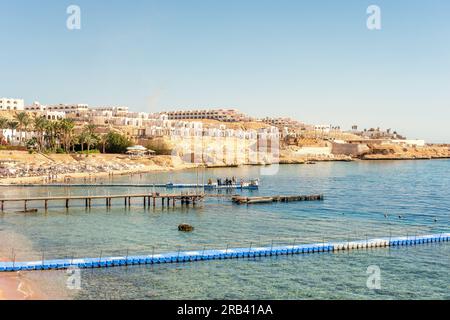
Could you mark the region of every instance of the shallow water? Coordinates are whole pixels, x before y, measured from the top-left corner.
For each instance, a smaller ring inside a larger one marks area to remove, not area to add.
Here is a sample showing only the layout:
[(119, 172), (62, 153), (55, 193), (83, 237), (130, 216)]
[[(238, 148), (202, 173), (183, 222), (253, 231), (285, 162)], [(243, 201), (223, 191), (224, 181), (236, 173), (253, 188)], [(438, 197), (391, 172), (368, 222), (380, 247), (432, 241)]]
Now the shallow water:
[[(183, 182), (190, 183), (216, 177), (260, 178), (260, 191), (244, 191), (243, 194), (258, 195), (323, 193), (326, 197), (324, 202), (296, 202), (238, 206), (225, 199), (210, 199), (195, 207), (157, 208), (144, 209), (140, 198), (135, 201), (131, 209), (124, 209), (123, 199), (113, 200), (113, 209), (107, 211), (102, 200), (87, 212), (80, 201), (79, 207), (66, 210), (62, 204), (33, 216), (13, 213), (20, 205), (14, 208), (9, 205), (0, 220), (0, 237), (8, 231), (25, 236), (32, 246), (13, 248), (17, 260), (71, 257), (91, 257), (173, 251), (173, 250), (269, 245), (273, 242), (285, 244), (360, 239), (391, 235), (396, 236), (450, 232), (450, 160), (431, 161), (399, 161), (318, 163), (314, 165), (281, 165), (276, 175), (261, 175), (262, 167), (252, 167), (209, 169), (203, 173), (197, 170), (115, 177), (110, 181), (116, 183), (150, 183)], [(404, 248), (365, 250), (351, 252), (255, 259), (201, 262), (188, 264), (132, 267), (82, 271), (82, 290), (70, 293), (77, 298), (135, 298), (142, 299), (213, 298), (236, 299), (248, 298), (261, 299), (334, 299), (351, 298), (388, 299), (431, 298), (450, 299), (450, 245), (445, 243)], [(1, 188), (2, 197), (90, 194), (111, 194), (152, 192), (153, 188)], [(366, 285), (367, 277), (366, 270), (372, 264), (381, 268), (381, 290), (369, 290)], [(181, 223), (189, 223), (195, 226), (194, 233), (179, 233), (176, 226)], [(39, 207), (43, 204), (30, 203), (29, 207)], [(3, 248), (4, 252), (12, 252), (11, 248)]]

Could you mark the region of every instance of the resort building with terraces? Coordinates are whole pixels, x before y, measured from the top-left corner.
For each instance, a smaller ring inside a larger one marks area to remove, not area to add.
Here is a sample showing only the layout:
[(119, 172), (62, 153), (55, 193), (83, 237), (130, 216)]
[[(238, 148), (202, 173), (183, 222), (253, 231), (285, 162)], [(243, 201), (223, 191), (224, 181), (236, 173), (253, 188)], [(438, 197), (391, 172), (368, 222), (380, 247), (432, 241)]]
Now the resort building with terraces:
[(248, 116), (242, 113), (235, 109), (204, 109), (202, 110), (191, 110), (173, 111), (163, 112), (160, 114), (166, 114), (169, 120), (215, 120), (223, 122), (231, 122), (250, 121), (253, 119)]

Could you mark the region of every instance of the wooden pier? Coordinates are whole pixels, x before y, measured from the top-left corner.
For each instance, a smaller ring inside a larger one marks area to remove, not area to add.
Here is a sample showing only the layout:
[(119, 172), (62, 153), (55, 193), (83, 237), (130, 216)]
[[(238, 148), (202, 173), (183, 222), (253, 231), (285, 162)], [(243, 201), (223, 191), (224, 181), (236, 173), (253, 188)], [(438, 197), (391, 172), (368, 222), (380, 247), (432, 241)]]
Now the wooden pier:
[(324, 199), (324, 195), (298, 195), (284, 196), (280, 195), (278, 196), (256, 197), (251, 197), (233, 196), (232, 201), (237, 204), (250, 204), (263, 203), (282, 202), (305, 201), (320, 201)]
[[(232, 202), (238, 204), (250, 204), (265, 203), (282, 202), (305, 201), (319, 201), (324, 199), (323, 195), (296, 195), (284, 196), (280, 195), (276, 196), (245, 197), (237, 195), (196, 193), (194, 194), (171, 194), (149, 193), (141, 194), (102, 195), (87, 196), (85, 195), (75, 196), (60, 196), (38, 197), (18, 198), (0, 199), (0, 211), (4, 212), (6, 203), (23, 203), (23, 208), (22, 213), (33, 213), (37, 211), (29, 206), (30, 202), (34, 203), (38, 202), (42, 203), (45, 210), (48, 210), (50, 202), (55, 202), (62, 203), (67, 210), (71, 207), (80, 207), (80, 201), (85, 208), (91, 208), (94, 200), (98, 204), (101, 200), (109, 210), (113, 205), (113, 200), (122, 199), (125, 208), (131, 207), (132, 200), (140, 198), (144, 208), (156, 207), (160, 201), (161, 207), (175, 207), (177, 203), (184, 205), (192, 204), (194, 206), (199, 202), (207, 198), (231, 198)], [(118, 205), (118, 201), (115, 201), (115, 205)]]
[[(12, 203), (16, 202), (23, 203), (23, 212), (28, 212), (30, 211), (28, 207), (30, 202), (41, 202), (47, 211), (50, 202), (56, 202), (63, 203), (67, 209), (76, 201), (82, 201), (82, 202), (86, 208), (91, 208), (93, 200), (101, 201), (99, 200), (103, 200), (107, 208), (112, 208), (112, 199), (123, 199), (124, 207), (131, 207), (131, 203), (132, 199), (141, 198), (144, 208), (152, 206), (156, 208), (157, 202), (161, 201), (161, 206), (175, 206), (177, 202), (181, 203), (183, 205), (187, 205), (191, 204), (196, 205), (197, 202), (201, 201), (205, 198), (205, 194), (170, 194), (149, 193), (145, 194), (129, 194), (115, 195), (75, 196), (62, 196), (40, 197), (16, 198), (0, 199), (0, 209), (3, 213), (6, 203)], [(207, 195), (210, 197), (216, 195)]]

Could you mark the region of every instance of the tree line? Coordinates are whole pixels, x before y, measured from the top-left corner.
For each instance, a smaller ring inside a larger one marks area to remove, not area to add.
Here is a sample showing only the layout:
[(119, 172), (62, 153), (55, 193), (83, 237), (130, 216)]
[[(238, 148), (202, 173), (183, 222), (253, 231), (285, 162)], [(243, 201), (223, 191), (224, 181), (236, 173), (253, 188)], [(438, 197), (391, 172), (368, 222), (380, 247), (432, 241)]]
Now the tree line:
[(128, 138), (121, 134), (110, 130), (104, 134), (100, 134), (96, 133), (97, 126), (93, 124), (87, 124), (80, 128), (76, 127), (75, 122), (71, 119), (49, 120), (44, 116), (31, 116), (26, 112), (15, 113), (12, 120), (0, 116), (0, 130), (7, 129), (11, 129), (11, 134), (10, 141), (6, 142), (10, 144), (15, 140), (17, 133), (19, 136), (19, 146), (25, 146), (30, 149), (34, 149), (39, 152), (50, 152), (69, 153), (81, 149), (81, 152), (85, 152), (89, 153), (95, 147), (104, 153), (124, 153), (128, 147), (132, 145)]

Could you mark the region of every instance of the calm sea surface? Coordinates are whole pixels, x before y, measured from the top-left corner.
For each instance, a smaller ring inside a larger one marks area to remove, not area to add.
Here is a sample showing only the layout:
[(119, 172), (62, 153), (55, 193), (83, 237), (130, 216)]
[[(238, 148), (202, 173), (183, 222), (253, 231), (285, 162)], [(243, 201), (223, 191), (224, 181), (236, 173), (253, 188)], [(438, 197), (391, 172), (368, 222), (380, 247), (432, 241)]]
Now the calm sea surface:
[[(147, 254), (189, 249), (218, 248), (283, 244), (294, 244), (339, 240), (363, 239), (382, 236), (400, 236), (450, 232), (450, 160), (428, 161), (332, 162), (312, 165), (281, 165), (275, 175), (273, 167), (253, 167), (209, 169), (204, 172), (195, 170), (189, 171), (114, 177), (103, 182), (126, 183), (154, 183), (179, 182), (194, 183), (198, 180), (217, 177), (260, 178), (260, 190), (241, 192), (250, 195), (300, 194), (322, 193), (326, 197), (324, 202), (296, 202), (241, 206), (233, 205), (229, 199), (210, 199), (194, 207), (158, 208), (143, 209), (142, 200), (137, 198), (130, 209), (125, 209), (123, 199), (113, 200), (113, 208), (107, 212), (102, 199), (87, 212), (80, 201), (79, 206), (66, 211), (62, 203), (45, 213), (41, 210), (35, 216), (13, 213), (21, 205), (6, 207), (6, 213), (0, 216), (1, 255), (7, 258), (15, 256), (17, 260), (63, 258)], [(200, 262), (196, 263), (87, 270), (81, 272), (82, 290), (67, 290), (61, 272), (35, 273), (29, 276), (41, 283), (42, 288), (53, 296), (80, 299), (244, 299), (422, 299), (427, 298), (450, 299), (450, 243), (400, 248), (385, 248), (347, 252), (253, 259)], [(0, 187), (1, 198), (26, 196), (118, 194), (151, 192), (154, 188), (22, 188)], [(367, 289), (367, 268), (372, 265), (379, 266), (381, 271), (381, 290)], [(191, 233), (180, 233), (176, 227), (181, 223), (191, 223), (196, 229)], [(30, 202), (29, 207), (41, 208), (42, 204)]]

